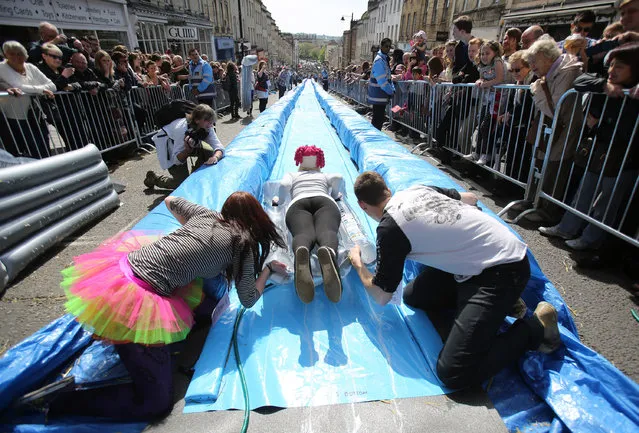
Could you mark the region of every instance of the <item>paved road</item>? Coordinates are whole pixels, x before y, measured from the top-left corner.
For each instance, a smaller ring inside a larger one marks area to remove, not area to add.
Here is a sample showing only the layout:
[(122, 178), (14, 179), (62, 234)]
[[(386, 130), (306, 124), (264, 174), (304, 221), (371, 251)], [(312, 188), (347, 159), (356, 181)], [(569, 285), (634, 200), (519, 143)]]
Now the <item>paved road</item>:
[[(60, 278), (59, 271), (71, 263), (73, 256), (89, 251), (109, 237), (132, 226), (165, 197), (165, 192), (144, 190), (142, 182), (147, 170), (160, 170), (155, 154), (145, 155), (140, 154), (125, 159), (109, 168), (113, 179), (127, 184), (126, 190), (120, 194), (121, 207), (94, 224), (72, 235), (56, 248), (49, 251), (22, 273), (21, 279), (8, 288), (0, 301), (0, 353), (56, 318), (63, 314), (63, 293), (59, 286)], [(540, 264), (542, 269), (564, 297), (571, 310), (583, 341), (604, 356), (635, 381), (639, 381), (639, 325), (630, 314), (630, 308), (638, 308), (628, 289), (630, 282), (618, 268), (595, 271), (577, 269), (569, 252), (550, 240), (540, 236), (533, 225), (515, 225), (515, 229), (529, 245)], [(440, 166), (467, 189), (478, 194), (483, 202), (496, 213), (510, 201), (503, 186), (485, 177), (461, 178), (459, 170)], [(217, 131), (222, 142), (228, 144), (250, 120), (231, 121), (228, 115), (219, 120)], [(437, 165), (437, 160), (426, 158), (430, 162)], [(271, 104), (277, 97), (271, 96)]]

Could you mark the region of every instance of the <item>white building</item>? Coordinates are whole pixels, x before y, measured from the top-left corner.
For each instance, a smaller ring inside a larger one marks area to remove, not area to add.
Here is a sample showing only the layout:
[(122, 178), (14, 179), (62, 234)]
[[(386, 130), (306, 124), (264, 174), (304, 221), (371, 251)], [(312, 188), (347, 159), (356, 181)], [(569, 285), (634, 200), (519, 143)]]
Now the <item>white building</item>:
[[(398, 43), (402, 8), (404, 1), (402, 0), (380, 0), (378, 6), (380, 11), (379, 15), (381, 20), (379, 24), (380, 40), (387, 37), (393, 41), (393, 45)], [(377, 44), (379, 46), (379, 40)]]

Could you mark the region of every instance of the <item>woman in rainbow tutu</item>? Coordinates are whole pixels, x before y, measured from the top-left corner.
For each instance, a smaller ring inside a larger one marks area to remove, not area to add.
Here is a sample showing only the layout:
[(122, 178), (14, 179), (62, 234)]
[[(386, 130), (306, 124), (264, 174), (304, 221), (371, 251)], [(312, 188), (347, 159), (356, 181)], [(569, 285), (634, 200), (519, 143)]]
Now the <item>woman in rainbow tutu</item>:
[(50, 415), (69, 413), (129, 419), (151, 419), (170, 412), (173, 402), (171, 356), (167, 345), (185, 339), (194, 324), (194, 310), (203, 302), (202, 279), (225, 275), (230, 284), (234, 280), (240, 301), (248, 309), (260, 298), (271, 271), (286, 274), (285, 265), (275, 261), (264, 263), (273, 243), (284, 248), (284, 242), (277, 233), (276, 228), (255, 198), (247, 192), (237, 192), (229, 196), (219, 213), (177, 197), (166, 197), (165, 204), (182, 226), (165, 237), (130, 231), (109, 240), (92, 252), (75, 258), (73, 266), (64, 270), (62, 286), (67, 296), (66, 309), (97, 338), (113, 343), (132, 380), (131, 384), (61, 394), (49, 405)]

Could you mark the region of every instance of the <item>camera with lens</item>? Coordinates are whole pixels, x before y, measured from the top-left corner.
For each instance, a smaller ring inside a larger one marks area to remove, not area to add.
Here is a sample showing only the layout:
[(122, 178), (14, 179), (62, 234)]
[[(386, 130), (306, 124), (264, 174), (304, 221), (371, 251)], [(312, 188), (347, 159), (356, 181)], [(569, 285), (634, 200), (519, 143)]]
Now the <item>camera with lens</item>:
[(185, 136), (191, 138), (194, 142), (193, 147), (201, 147), (201, 141), (205, 139), (208, 136), (209, 132), (207, 129), (201, 128), (188, 128), (185, 133)]

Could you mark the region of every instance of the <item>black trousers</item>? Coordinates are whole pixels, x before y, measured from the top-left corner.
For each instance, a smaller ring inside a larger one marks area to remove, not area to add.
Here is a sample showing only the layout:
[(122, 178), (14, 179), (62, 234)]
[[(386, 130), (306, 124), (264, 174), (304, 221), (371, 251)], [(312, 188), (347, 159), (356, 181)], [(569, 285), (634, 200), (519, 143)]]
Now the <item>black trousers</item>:
[(268, 98), (261, 98), (263, 99), (259, 99), (259, 111), (262, 112), (266, 110), (266, 107), (268, 102)]
[(239, 114), (238, 112), (241, 106), (237, 88), (232, 88), (229, 90), (230, 106), (230, 110), (232, 115), (238, 116)]
[(323, 90), (328, 92), (329, 88), (329, 81), (327, 80), (323, 80)]
[(454, 310), (455, 320), (437, 361), (437, 375), (446, 386), (453, 388), (461, 388), (480, 383), (519, 358), (528, 350), (536, 349), (543, 340), (543, 328), (540, 322), (533, 317), (518, 320), (504, 332), (498, 335), (498, 331), (507, 315), (523, 291), (530, 277), (530, 269), (528, 260), (526, 256), (521, 261), (492, 267), (484, 270), (481, 274), (463, 282), (457, 282), (452, 274), (433, 268), (428, 268), (404, 288), (404, 301), (408, 305), (434, 313), (444, 310)]
[(293, 236), (293, 251), (296, 251), (298, 247), (303, 246), (307, 247), (310, 251), (316, 243), (320, 246), (326, 246), (332, 249), (337, 255), (338, 247), (338, 232), (341, 220), (341, 216), (338, 208), (331, 198), (320, 196), (301, 199), (297, 201), (287, 210), (286, 219), (287, 226)]
[(282, 98), (284, 95), (286, 91), (286, 86), (278, 86), (279, 96), (279, 98)]
[(381, 130), (385, 119), (385, 114), (386, 104), (373, 104), (372, 107), (373, 114), (371, 122), (373, 126), (379, 130)]

